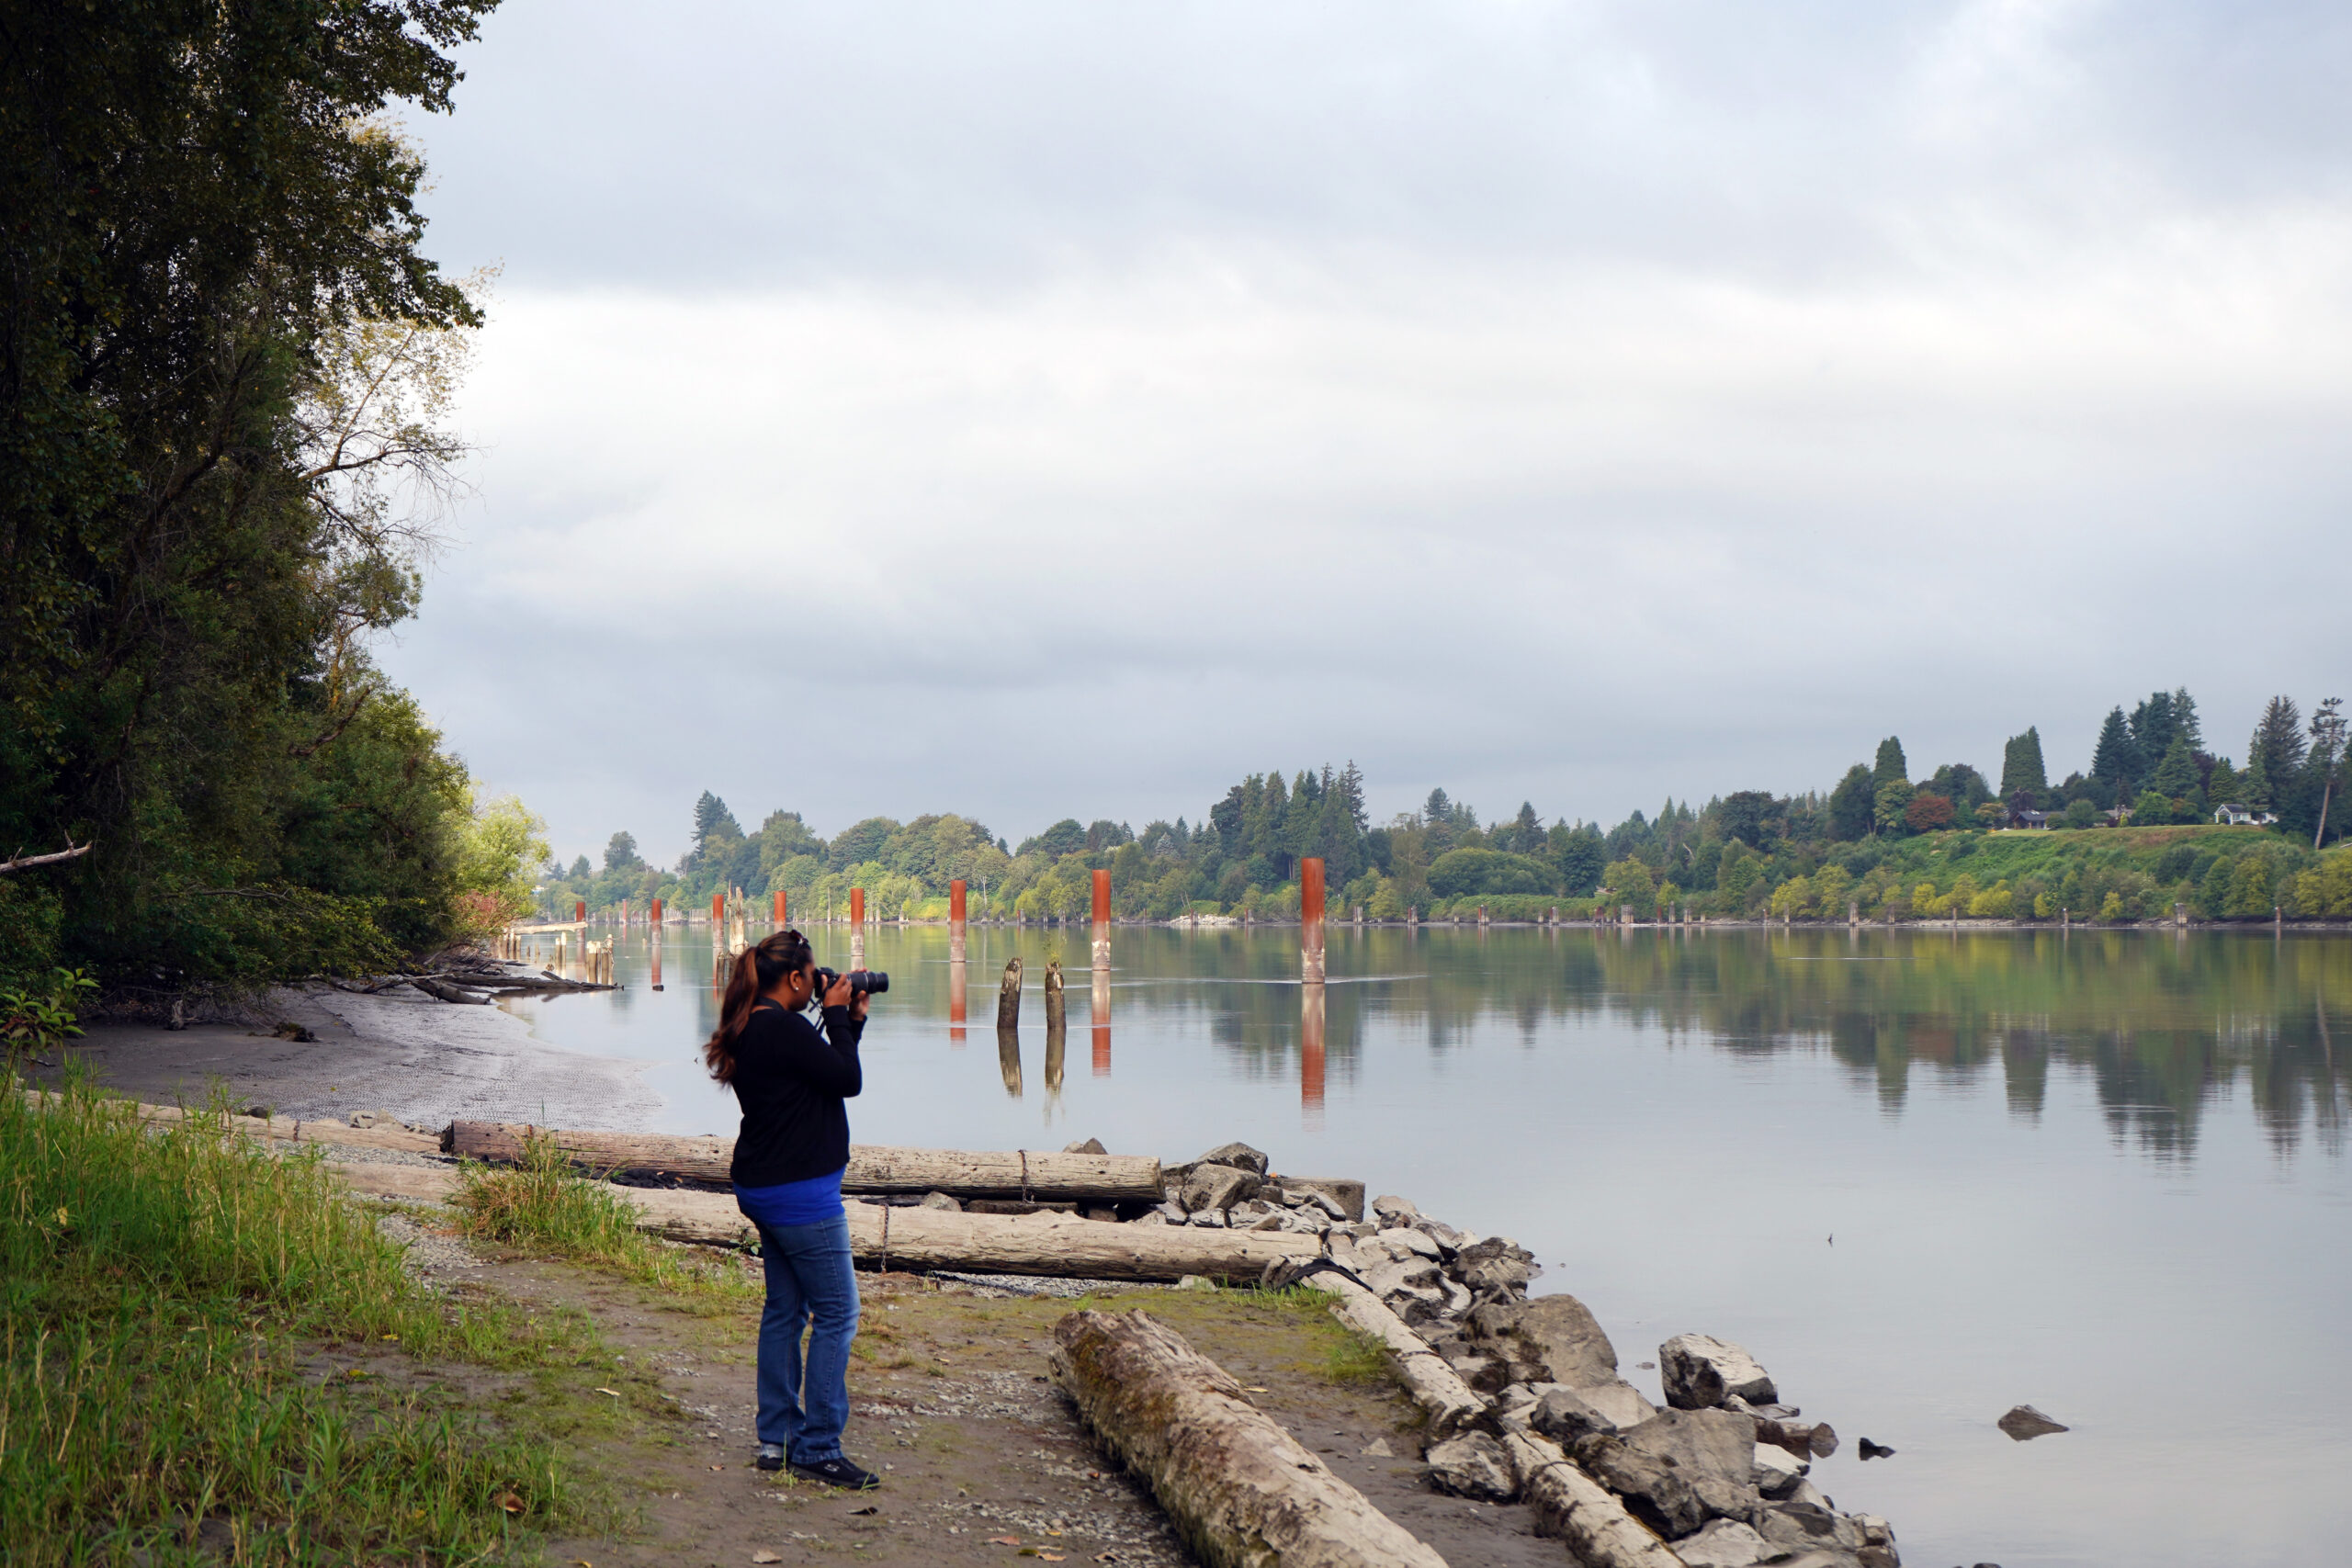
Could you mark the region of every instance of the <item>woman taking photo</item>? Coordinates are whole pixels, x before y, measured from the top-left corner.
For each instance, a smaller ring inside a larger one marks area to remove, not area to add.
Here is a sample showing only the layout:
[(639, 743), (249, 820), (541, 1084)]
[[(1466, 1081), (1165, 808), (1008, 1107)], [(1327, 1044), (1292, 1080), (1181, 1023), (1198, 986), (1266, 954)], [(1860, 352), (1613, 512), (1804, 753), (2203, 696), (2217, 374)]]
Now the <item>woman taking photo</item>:
[[(859, 1301), (841, 1190), (850, 1147), (844, 1100), (860, 1093), (863, 1074), (856, 1051), (869, 999), (841, 977), (823, 994), (821, 1031), (806, 1014), (820, 979), (809, 944), (797, 930), (775, 933), (739, 954), (724, 995), (720, 1024), (704, 1048), (711, 1076), (734, 1090), (743, 1112), (730, 1170), (739, 1205), (761, 1235), (766, 1293), (757, 1352), (758, 1466), (840, 1487), (870, 1490), (879, 1478), (844, 1458), (840, 1442), (849, 1412), (845, 1375), (859, 1317)], [(803, 1329), (809, 1333), (805, 1370), (801, 1349)]]

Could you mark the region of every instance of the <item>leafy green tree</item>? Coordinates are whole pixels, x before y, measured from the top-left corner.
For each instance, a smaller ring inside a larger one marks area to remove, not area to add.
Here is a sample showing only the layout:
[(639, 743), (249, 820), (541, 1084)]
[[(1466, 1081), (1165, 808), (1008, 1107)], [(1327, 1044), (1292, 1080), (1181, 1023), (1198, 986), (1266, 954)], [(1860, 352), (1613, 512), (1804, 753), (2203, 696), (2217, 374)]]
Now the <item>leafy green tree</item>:
[(2098, 815), (2098, 809), (2090, 800), (2078, 797), (2069, 803), (2063, 815), (2066, 828), (2076, 829), (2089, 829), (2096, 824)]
[(1428, 874), (1430, 890), (1440, 897), (1451, 898), (1474, 895), (1543, 894), (1553, 890), (1549, 867), (1536, 859), (1492, 850), (1464, 848), (1448, 852), (1430, 863)]
[(2271, 915), (2276, 901), (2273, 882), (2273, 868), (2268, 856), (2258, 853), (2249, 853), (2240, 857), (2231, 879), (2227, 913), (2237, 917)]
[(1906, 780), (1896, 778), (1877, 785), (1874, 802), (1874, 818), (1877, 828), (1883, 832), (1899, 832), (1905, 827), (1905, 817), (1914, 797), (1914, 788)]
[(1868, 836), (1875, 827), (1875, 784), (1871, 771), (1858, 762), (1850, 768), (1831, 795), (1828, 807), (1830, 836), (1838, 841), (1852, 841)]
[(607, 872), (626, 870), (641, 866), (643, 863), (633, 835), (626, 831), (617, 831), (611, 836), (604, 854), (604, 869)]
[(1637, 915), (1647, 914), (1655, 908), (1657, 895), (1656, 882), (1648, 867), (1637, 860), (1624, 859), (1610, 863), (1604, 873), (1602, 891), (1609, 902), (1631, 905)]
[(1601, 835), (1594, 826), (1583, 823), (1573, 829), (1554, 830), (1560, 837), (1553, 854), (1559, 885), (1565, 893), (1575, 897), (1589, 895), (1603, 878), (1606, 862)]
[(1719, 802), (1718, 820), (1724, 836), (1761, 851), (1768, 851), (1779, 840), (1786, 805), (1768, 791), (1737, 791)]
[(1086, 846), (1086, 829), (1074, 818), (1063, 818), (1033, 838), (1023, 840), (1016, 852), (1016, 857), (1026, 857), (1034, 852), (1043, 854), (1056, 861), (1066, 855), (1082, 852)]

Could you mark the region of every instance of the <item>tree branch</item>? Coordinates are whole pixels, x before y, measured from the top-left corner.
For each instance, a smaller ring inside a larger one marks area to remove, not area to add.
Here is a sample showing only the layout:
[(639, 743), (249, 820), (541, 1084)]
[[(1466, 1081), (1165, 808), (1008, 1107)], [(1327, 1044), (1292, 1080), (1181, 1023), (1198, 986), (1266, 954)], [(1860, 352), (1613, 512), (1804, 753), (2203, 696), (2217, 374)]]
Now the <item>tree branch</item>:
[(71, 860), (87, 853), (94, 846), (94, 841), (78, 846), (71, 846), (69, 838), (69, 847), (64, 851), (32, 856), (21, 856), (0, 863), (0, 874)]

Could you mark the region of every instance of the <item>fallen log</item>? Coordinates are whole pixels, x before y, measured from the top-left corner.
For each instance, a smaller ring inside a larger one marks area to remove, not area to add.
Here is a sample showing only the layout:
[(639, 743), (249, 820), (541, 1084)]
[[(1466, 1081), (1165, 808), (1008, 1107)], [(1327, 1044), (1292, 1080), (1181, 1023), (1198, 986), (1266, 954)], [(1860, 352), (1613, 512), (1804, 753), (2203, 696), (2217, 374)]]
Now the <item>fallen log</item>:
[[(358, 1128), (333, 1120), (300, 1121), (284, 1116), (255, 1116), (248, 1112), (230, 1111), (226, 1118), (228, 1133), (283, 1142), (365, 1147), (421, 1153), (436, 1152), (440, 1141), (432, 1134), (414, 1133), (401, 1126)], [(176, 1125), (211, 1111), (130, 1101), (141, 1122), (153, 1125)], [(26, 1090), (27, 1100), (38, 1108), (46, 1108), (59, 1098), (42, 1090)]]
[[(1191, 1227), (1124, 1225), (1057, 1213), (997, 1216), (851, 1202), (846, 1204), (854, 1258), (862, 1264), (913, 1269), (1169, 1282), (1194, 1274), (1235, 1284), (1256, 1280), (1274, 1258), (1314, 1250), (1314, 1238), (1297, 1235), (1242, 1233)], [(756, 1232), (727, 1193), (610, 1187), (639, 1212), (639, 1227), (673, 1240), (733, 1247), (756, 1244)], [(455, 1173), (415, 1167), (330, 1162), (356, 1191), (441, 1202), (456, 1190)]]
[(1236, 1380), (1148, 1313), (1080, 1312), (1057, 1324), (1051, 1362), (1055, 1378), (1107, 1447), (1150, 1484), (1159, 1502), (1204, 1562), (1220, 1568), (1445, 1568), (1442, 1557), (1383, 1514), (1252, 1403)]
[[(844, 1192), (871, 1194), (945, 1192), (956, 1197), (1158, 1201), (1163, 1197), (1159, 1164), (1154, 1157), (1027, 1151), (977, 1153), (855, 1145), (843, 1180)], [(498, 1164), (519, 1161), (526, 1136), (549, 1138), (574, 1163), (608, 1173), (670, 1174), (717, 1184), (729, 1182), (734, 1140), (716, 1135), (680, 1136), (569, 1130), (459, 1120), (443, 1133), (442, 1151)]]
[(1428, 1416), (1430, 1440), (1440, 1441), (1471, 1427), (1484, 1425), (1488, 1403), (1467, 1386), (1451, 1366), (1371, 1291), (1350, 1275), (1333, 1269), (1300, 1275), (1297, 1283), (1339, 1296), (1332, 1313), (1351, 1327), (1381, 1342), (1408, 1393)]
[(1538, 1532), (1563, 1540), (1572, 1557), (1586, 1568), (1681, 1568), (1682, 1559), (1631, 1514), (1615, 1495), (1573, 1463), (1557, 1444), (1539, 1435), (1505, 1428), (1501, 1440), (1520, 1484), (1521, 1495), (1534, 1509)]

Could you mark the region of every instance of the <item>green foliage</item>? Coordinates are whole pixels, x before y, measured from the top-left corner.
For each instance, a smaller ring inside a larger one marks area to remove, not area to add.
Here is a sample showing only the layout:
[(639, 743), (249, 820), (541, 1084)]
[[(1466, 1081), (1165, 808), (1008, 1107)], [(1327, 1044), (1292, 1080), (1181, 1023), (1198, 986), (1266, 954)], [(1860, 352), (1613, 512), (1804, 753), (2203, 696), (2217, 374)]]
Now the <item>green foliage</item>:
[(1830, 838), (1846, 841), (1860, 840), (1875, 830), (1875, 786), (1871, 771), (1858, 762), (1851, 767), (1831, 795), (1828, 806)]
[(36, 1105), (16, 1091), (0, 1097), (0, 1165), (11, 1177), (0, 1201), (0, 1321), (5, 1321), (5, 1438), (0, 1438), (0, 1534), (12, 1564), (181, 1559), (187, 1531), (205, 1517), (224, 1517), (249, 1562), (473, 1560), (522, 1544), (515, 1537), (576, 1521), (580, 1508), (565, 1462), (545, 1440), (488, 1430), (415, 1400), (368, 1402), (362, 1387), (320, 1387), (295, 1355), (322, 1340), (397, 1341), (404, 1351), (519, 1366), (578, 1355), (577, 1333), (565, 1322), (446, 1305), (408, 1276), (396, 1246), (337, 1190), (316, 1156), (277, 1156), (230, 1132), (225, 1107), (158, 1130), (141, 1129), (129, 1106), (74, 1083)]
[(2120, 705), (2113, 708), (2104, 721), (2094, 750), (2090, 776), (2107, 785), (2119, 801), (2125, 798), (2133, 784), (2145, 776), (2146, 765)]
[(2030, 797), (2025, 804), (2037, 807), (2050, 789), (2037, 727), (2030, 727), (2022, 735), (2012, 737), (2005, 744), (2003, 772), (1999, 793), (2004, 802), (2014, 802), (2021, 794)]
[(2090, 829), (2098, 821), (2098, 814), (2094, 805), (2087, 799), (2078, 798), (2070, 802), (2063, 814), (2063, 818), (2067, 828), (2076, 829)]
[(637, 1211), (618, 1190), (599, 1181), (582, 1179), (552, 1138), (526, 1135), (521, 1162), (513, 1168), (495, 1169), (469, 1162), (460, 1168), (459, 1188), (454, 1201), (464, 1234), (482, 1239), (514, 1244), (603, 1265), (636, 1281), (713, 1303), (744, 1304), (761, 1294), (745, 1275), (719, 1261), (697, 1258), (650, 1239), (636, 1227)]
[(1431, 893), (1446, 899), (1472, 894), (1536, 894), (1551, 891), (1554, 877), (1550, 867), (1532, 857), (1484, 849), (1455, 849), (1438, 857), (1429, 867), (1428, 879)]
[(1874, 818), (1877, 828), (1883, 832), (1900, 832), (1905, 828), (1905, 816), (1913, 801), (1915, 790), (1907, 781), (1897, 778), (1877, 784), (1874, 799)]
[(76, 1022), (81, 1007), (97, 988), (97, 981), (77, 970), (61, 967), (53, 970), (44, 984), (0, 992), (0, 1036), (12, 1058), (20, 1050), (42, 1051), (84, 1032)]
[[(453, 821), (463, 810), (462, 773), (365, 656), (368, 637), (413, 610), (428, 522), (462, 446), (440, 428), (477, 309), (418, 254), (420, 161), (374, 118), (396, 102), (443, 111), (457, 73), (443, 51), (471, 35), (487, 0), (324, 8), (271, 0), (225, 8), (132, 2), (96, 19), (74, 6), (16, 7), (0, 66), (0, 243), (10, 295), (0, 319), (0, 844), (95, 841), (87, 858), (38, 873), (57, 896), (53, 954), (119, 980), (251, 984), (441, 939), (454, 925)], [(420, 496), (422, 511), (396, 512), (392, 497)]]
[(1908, 778), (1907, 763), (1899, 738), (1889, 736), (1879, 744), (1872, 772), (1873, 795), (1891, 783), (1906, 782)]

